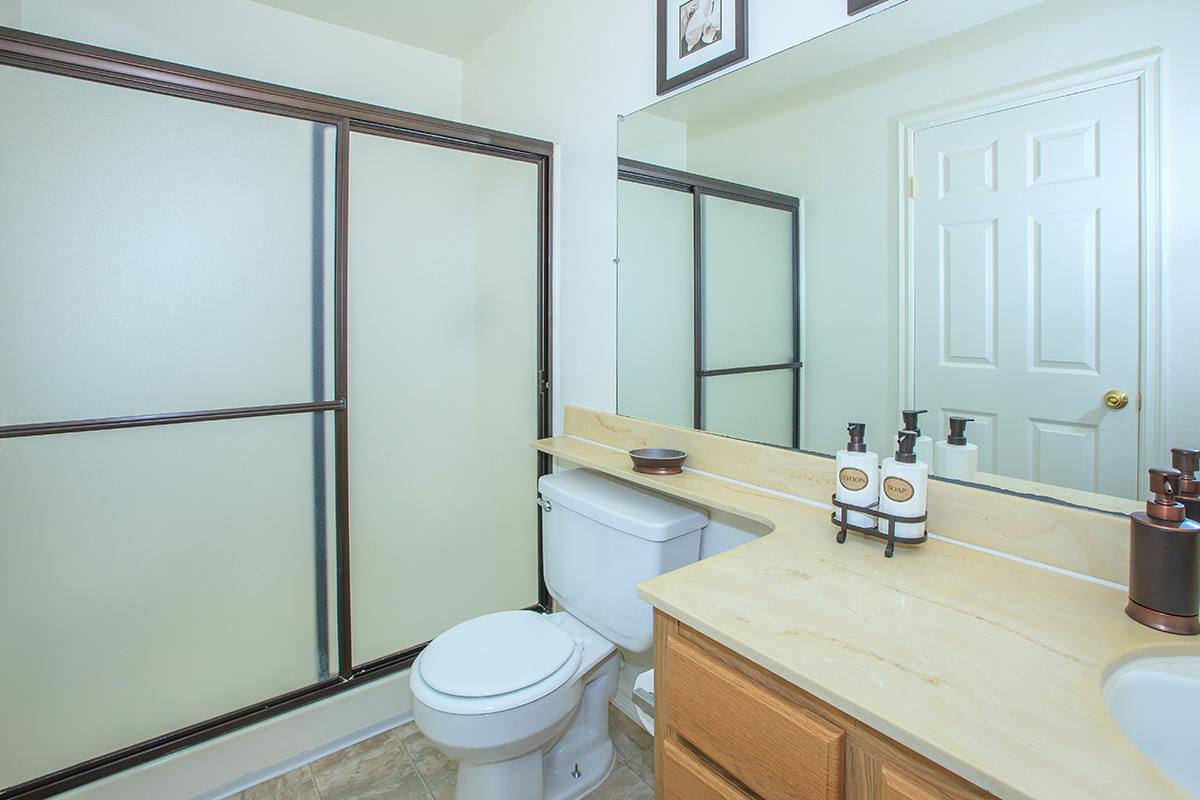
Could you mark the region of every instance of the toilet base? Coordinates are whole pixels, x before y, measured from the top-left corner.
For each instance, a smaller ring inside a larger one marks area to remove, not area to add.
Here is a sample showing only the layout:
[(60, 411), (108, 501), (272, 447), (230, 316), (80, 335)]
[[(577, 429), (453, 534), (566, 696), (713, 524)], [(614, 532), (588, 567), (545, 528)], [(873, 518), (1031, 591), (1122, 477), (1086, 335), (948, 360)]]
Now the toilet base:
[[(564, 762), (557, 763), (538, 751), (516, 759), (486, 764), (464, 764), (460, 767), (455, 792), (455, 800), (527, 800), (533, 796), (542, 800), (578, 800), (596, 788), (608, 777), (615, 762), (615, 750), (609, 738), (590, 752), (578, 755), (568, 764)], [(579, 777), (574, 776), (577, 769)]]
[(579, 800), (600, 785), (609, 774), (614, 764), (615, 754), (608, 727), (608, 701), (616, 687), (619, 662), (615, 652), (610, 654), (585, 677), (582, 697), (563, 733), (542, 748), (516, 758), (482, 764), (465, 761), (460, 764), (454, 800)]
[[(602, 744), (589, 753), (580, 756), (569, 765), (564, 762), (558, 769), (551, 771), (551, 762), (548, 758), (544, 762), (544, 783), (543, 794), (544, 800), (577, 800), (593, 790), (607, 778), (615, 763), (615, 750), (610, 739), (606, 739)], [(573, 777), (577, 763), (580, 778)]]

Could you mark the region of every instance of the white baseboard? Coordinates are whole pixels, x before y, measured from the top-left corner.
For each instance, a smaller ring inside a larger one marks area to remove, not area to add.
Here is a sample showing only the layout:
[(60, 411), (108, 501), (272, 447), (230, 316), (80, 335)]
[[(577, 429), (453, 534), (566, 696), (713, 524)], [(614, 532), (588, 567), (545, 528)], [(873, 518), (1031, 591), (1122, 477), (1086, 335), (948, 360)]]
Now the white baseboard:
[(353, 745), (412, 720), (414, 714), (410, 711), (338, 738), (265, 768), (241, 777), (215, 790), (197, 795), (193, 800), (223, 800), (260, 783), (287, 773), (313, 762), (328, 755)]
[(612, 705), (628, 717), (641, 728), (641, 723), (631, 697), (626, 696), (624, 693), (618, 691), (611, 699)]
[(408, 680), (410, 673), (406, 670), (371, 681), (364, 685), (148, 763), (77, 788), (59, 796), (64, 800), (219, 800), (412, 719), (412, 701)]

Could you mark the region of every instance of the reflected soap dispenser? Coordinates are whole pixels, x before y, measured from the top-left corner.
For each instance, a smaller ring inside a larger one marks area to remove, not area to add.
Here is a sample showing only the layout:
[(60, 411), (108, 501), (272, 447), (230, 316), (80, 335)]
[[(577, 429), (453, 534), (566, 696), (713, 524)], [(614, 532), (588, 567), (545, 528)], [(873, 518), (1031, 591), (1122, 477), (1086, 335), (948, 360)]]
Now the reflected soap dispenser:
[[(850, 423), (848, 427), (849, 439), (847, 447), (836, 454), (836, 484), (835, 495), (838, 501), (866, 507), (878, 502), (879, 462), (877, 454), (867, 451), (865, 443), (865, 423)], [(861, 512), (847, 511), (846, 519), (849, 524), (861, 527), (875, 528), (875, 518)]]
[(937, 442), (934, 447), (934, 460), (933, 471), (936, 476), (963, 481), (975, 481), (978, 462), (978, 447), (966, 440), (966, 424), (975, 420), (971, 418), (952, 416), (949, 419), (949, 433), (946, 440)]
[(1130, 565), (1127, 615), (1141, 624), (1169, 633), (1185, 635), (1200, 635), (1200, 523), (1186, 518), (1184, 505), (1176, 500), (1181, 473), (1173, 468), (1150, 469), (1150, 490), (1154, 497), (1146, 503), (1146, 511), (1130, 514)]
[[(918, 432), (913, 430), (901, 430), (898, 435), (898, 446), (894, 457), (883, 459), (881, 471), (880, 511), (897, 516), (918, 517), (925, 514), (929, 471), (928, 464), (918, 460), (915, 450), (918, 440)], [(895, 539), (920, 539), (925, 535), (924, 522), (897, 522), (895, 533)], [(887, 534), (889, 522), (879, 518), (879, 530)]]
[(1172, 461), (1173, 467), (1181, 472), (1177, 490), (1177, 499), (1185, 508), (1185, 515), (1193, 521), (1200, 522), (1200, 483), (1195, 474), (1200, 466), (1200, 450), (1179, 448), (1172, 448)]
[(919, 415), (927, 413), (925, 409), (919, 410), (906, 410), (901, 412), (903, 421), (903, 430), (916, 432), (917, 436), (914, 453), (918, 462), (923, 462), (932, 469), (933, 463), (933, 442), (931, 437), (922, 434), (919, 425)]

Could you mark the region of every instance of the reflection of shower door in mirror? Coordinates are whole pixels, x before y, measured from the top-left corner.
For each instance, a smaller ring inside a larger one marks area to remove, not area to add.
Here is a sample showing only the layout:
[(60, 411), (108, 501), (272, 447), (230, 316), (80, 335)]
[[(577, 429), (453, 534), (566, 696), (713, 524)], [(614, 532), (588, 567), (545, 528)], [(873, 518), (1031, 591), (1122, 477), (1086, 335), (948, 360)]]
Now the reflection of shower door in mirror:
[[(1130, 81), (919, 130), (915, 138), (915, 399), (931, 411), (927, 433), (942, 439), (949, 414), (975, 417), (968, 434), (980, 447), (979, 470), (1105, 494), (1135, 497), (1138, 484), (1139, 288), (1140, 219), (1138, 87)], [(1106, 408), (1103, 395), (1113, 388), (1129, 393), (1127, 408)]]
[(797, 273), (795, 263), (796, 209), (746, 203), (698, 191), (701, 226), (698, 255), (699, 336), (696, 403), (698, 428), (727, 436), (785, 446), (799, 447), (799, 411), (794, 396), (799, 394)]
[(801, 446), (800, 240), (800, 200), (795, 197), (625, 159), (619, 164), (618, 411), (623, 414), (781, 446)]

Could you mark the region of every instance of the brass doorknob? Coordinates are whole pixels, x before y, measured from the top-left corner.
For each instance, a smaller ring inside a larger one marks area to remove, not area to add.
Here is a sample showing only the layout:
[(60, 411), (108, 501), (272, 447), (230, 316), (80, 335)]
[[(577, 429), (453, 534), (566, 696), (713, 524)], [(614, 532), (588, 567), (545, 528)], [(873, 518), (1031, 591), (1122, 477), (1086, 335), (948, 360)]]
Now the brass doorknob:
[(1106, 406), (1111, 409), (1116, 410), (1122, 409), (1128, 405), (1129, 399), (1127, 392), (1115, 389), (1104, 393), (1103, 400)]

